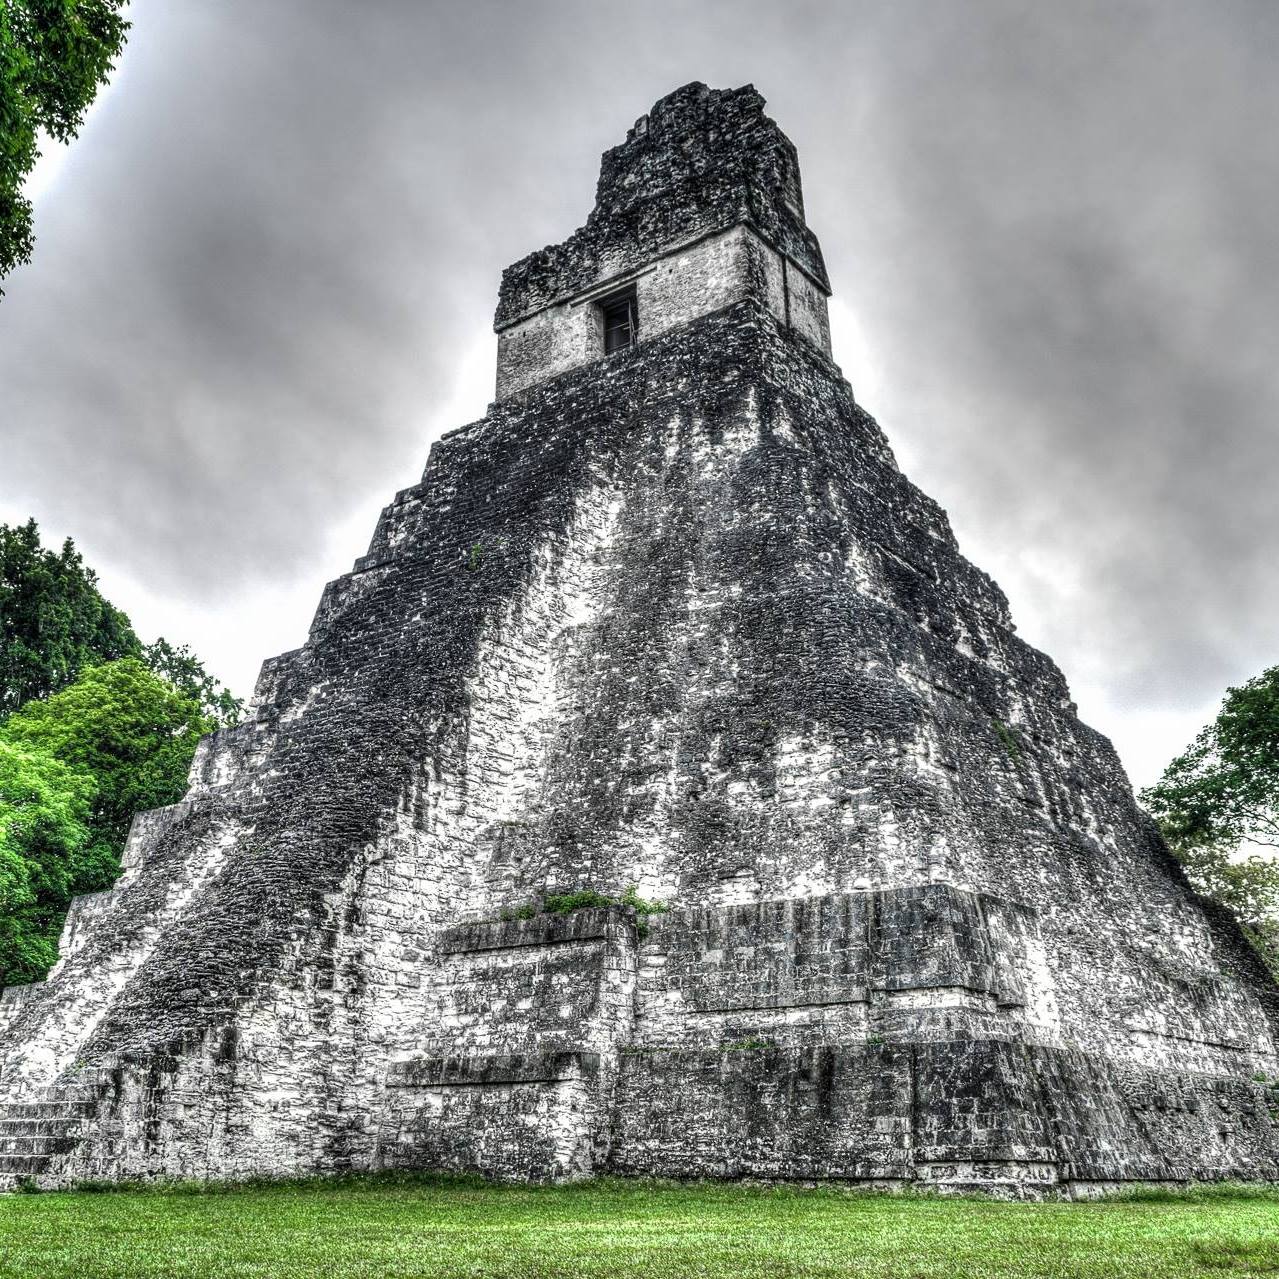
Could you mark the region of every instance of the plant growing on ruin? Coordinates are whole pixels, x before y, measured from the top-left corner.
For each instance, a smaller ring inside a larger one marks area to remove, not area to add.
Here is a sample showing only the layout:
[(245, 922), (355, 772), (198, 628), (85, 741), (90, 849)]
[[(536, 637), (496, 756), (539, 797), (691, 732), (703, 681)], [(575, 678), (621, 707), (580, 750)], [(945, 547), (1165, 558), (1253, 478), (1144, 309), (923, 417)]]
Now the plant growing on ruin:
[(548, 895), (544, 900), (543, 909), (549, 914), (568, 914), (580, 909), (601, 908), (618, 904), (618, 899), (606, 896), (590, 889), (580, 889), (561, 894)]
[(621, 896), (609, 896), (592, 889), (580, 889), (558, 894), (550, 894), (543, 898), (540, 905), (527, 903), (515, 908), (504, 908), (499, 917), (504, 921), (531, 919), (539, 913), (565, 915), (582, 909), (603, 908), (614, 906), (629, 906), (640, 919), (640, 937), (645, 935), (644, 917), (665, 912), (667, 908), (663, 903), (645, 900), (638, 895), (637, 886), (631, 884)]
[(511, 922), (517, 920), (526, 920), (534, 918), (538, 913), (537, 905), (530, 903), (526, 903), (516, 908), (503, 908), (499, 913), (499, 919), (503, 922)]
[(636, 885), (630, 885), (620, 898), (620, 904), (632, 907), (638, 916), (649, 916), (666, 912), (668, 908), (663, 902), (647, 900), (639, 897)]
[(1010, 759), (1015, 763), (1020, 763), (1022, 754), (1021, 744), (1016, 732), (997, 718), (992, 718), (992, 725)]
[(753, 1036), (726, 1042), (720, 1045), (720, 1050), (727, 1052), (738, 1052), (767, 1050), (776, 1046), (772, 1041)]

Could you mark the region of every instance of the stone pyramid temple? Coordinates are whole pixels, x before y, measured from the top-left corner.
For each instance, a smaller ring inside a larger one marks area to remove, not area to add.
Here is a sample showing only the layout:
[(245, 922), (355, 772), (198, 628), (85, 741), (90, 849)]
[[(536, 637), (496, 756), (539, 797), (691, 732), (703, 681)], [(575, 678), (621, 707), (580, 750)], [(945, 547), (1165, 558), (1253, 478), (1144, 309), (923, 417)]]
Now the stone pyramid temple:
[(385, 507), (367, 554), (325, 590), (305, 645), (264, 663), (248, 721), (203, 741), (182, 803), (136, 816), (117, 886), (74, 903), (51, 977), (0, 1000), (0, 1176), (62, 1186), (83, 1178), (228, 1177), (386, 1168), (467, 1169), (519, 1180), (614, 1174), (822, 1179), (1073, 1195), (1128, 1181), (1279, 1177), (1279, 1124), (1270, 1083), (1279, 1072), (1279, 992), (1230, 918), (1193, 892), (1135, 799), (1110, 742), (1082, 724), (1058, 667), (1016, 636), (1000, 588), (961, 556), (942, 510), (908, 481), (830, 356), (824, 259), (806, 220), (796, 152), (751, 87), (721, 92), (692, 83), (658, 102), (603, 159), (595, 206), (582, 229), (506, 270), (497, 307), (497, 396), (487, 415), (435, 444), (422, 479)]

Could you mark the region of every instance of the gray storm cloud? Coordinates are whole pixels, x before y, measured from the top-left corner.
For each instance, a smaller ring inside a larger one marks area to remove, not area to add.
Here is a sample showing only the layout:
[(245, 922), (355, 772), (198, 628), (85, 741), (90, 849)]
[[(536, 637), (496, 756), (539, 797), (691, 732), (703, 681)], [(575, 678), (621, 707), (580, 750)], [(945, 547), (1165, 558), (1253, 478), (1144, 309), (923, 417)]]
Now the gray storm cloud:
[[(501, 267), (578, 226), (590, 208), (599, 157), (657, 97), (684, 82), (755, 83), (801, 151), (809, 218), (823, 243), (842, 316), (835, 355), (889, 434), (910, 476), (947, 506), (965, 551), (1005, 585), (1024, 635), (1061, 662), (1091, 720), (1113, 735), (1142, 781), (1177, 747), (1156, 725), (1194, 726), (1231, 682), (1279, 660), (1276, 517), (1279, 302), (1279, 8), (1270, 3), (662, 3), (643, 4), (291, 0), (134, 0), (134, 34), (111, 90), (37, 205), (37, 255), (0, 301), (0, 519), (34, 515), (80, 542), (109, 589), (147, 591), (156, 625), (190, 641), (241, 688), (282, 629), (299, 643), (324, 573), (324, 538), (414, 479), (477, 348), (489, 330)], [(264, 627), (262, 600), (279, 596), (295, 612)], [(207, 630), (182, 634), (179, 619), (199, 615)]]

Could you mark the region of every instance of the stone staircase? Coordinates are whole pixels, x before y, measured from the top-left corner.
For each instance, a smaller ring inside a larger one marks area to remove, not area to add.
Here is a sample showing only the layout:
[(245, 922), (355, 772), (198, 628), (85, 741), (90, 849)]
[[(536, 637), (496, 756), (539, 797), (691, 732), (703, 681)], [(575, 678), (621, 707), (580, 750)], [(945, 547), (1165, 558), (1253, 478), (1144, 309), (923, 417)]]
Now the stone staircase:
[(28, 1180), (41, 1184), (59, 1157), (73, 1150), (96, 1115), (105, 1075), (108, 1071), (83, 1070), (71, 1081), (55, 1084), (34, 1100), (0, 1102), (0, 1191), (14, 1190)]

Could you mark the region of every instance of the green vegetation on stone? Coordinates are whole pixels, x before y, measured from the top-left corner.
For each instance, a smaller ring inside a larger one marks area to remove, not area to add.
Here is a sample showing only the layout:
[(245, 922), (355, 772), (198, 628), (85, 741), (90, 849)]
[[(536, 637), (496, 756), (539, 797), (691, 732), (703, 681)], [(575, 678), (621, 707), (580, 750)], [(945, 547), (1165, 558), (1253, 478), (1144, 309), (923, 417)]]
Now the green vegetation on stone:
[(1020, 741), (1015, 731), (995, 717), (992, 721), (994, 729), (1010, 759), (1015, 763), (1020, 763), (1022, 752)]
[(602, 908), (613, 906), (627, 906), (632, 908), (640, 918), (666, 912), (667, 907), (663, 903), (646, 900), (638, 896), (637, 886), (631, 886), (619, 897), (602, 894), (592, 889), (580, 889), (560, 894), (550, 894), (543, 898), (540, 903), (527, 903), (515, 908), (505, 908), (499, 915), (503, 921), (532, 919), (539, 914), (568, 914), (581, 909)]
[(424, 1279), (439, 1276), (497, 1279), (835, 1279), (1028, 1279), (1180, 1279), (1279, 1274), (1279, 1191), (1221, 1187), (1179, 1194), (1154, 1190), (1098, 1203), (1019, 1203), (736, 1184), (671, 1184), (605, 1180), (560, 1187), (491, 1186), (476, 1179), (401, 1175), (230, 1188), (9, 1196), (0, 1203), (0, 1279), (372, 1279)]

